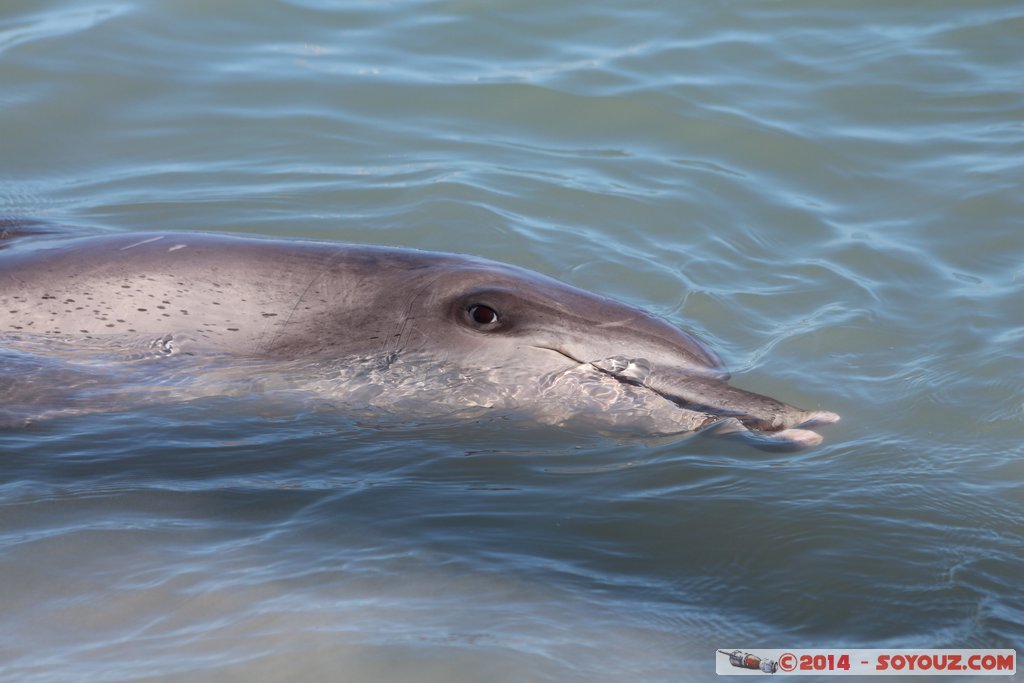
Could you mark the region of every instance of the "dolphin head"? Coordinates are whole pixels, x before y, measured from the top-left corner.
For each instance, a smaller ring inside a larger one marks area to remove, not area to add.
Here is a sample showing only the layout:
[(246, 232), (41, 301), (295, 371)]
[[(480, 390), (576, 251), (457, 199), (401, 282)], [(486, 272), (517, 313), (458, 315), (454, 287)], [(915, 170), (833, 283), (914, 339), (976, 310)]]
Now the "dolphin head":
[[(457, 264), (448, 263), (419, 280), (400, 343), (402, 354), (441, 354), (446, 361), (472, 372), (500, 371), (515, 382), (538, 382), (548, 404), (579, 399), (564, 392), (593, 392), (626, 400), (634, 412), (639, 404), (672, 416), (668, 423), (686, 432), (715, 425), (719, 431), (740, 433), (765, 446), (802, 447), (820, 443), (820, 435), (801, 427), (835, 421), (839, 416), (821, 411), (805, 411), (765, 396), (732, 387), (720, 357), (694, 336), (640, 309), (524, 269), (480, 259), (468, 259)], [(599, 412), (613, 412), (623, 406), (599, 403)]]

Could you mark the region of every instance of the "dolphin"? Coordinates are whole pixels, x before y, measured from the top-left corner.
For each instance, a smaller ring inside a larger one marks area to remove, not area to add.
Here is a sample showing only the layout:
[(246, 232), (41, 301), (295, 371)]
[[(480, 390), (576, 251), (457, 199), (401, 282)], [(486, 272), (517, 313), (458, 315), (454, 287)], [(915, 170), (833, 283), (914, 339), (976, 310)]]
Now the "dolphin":
[[(37, 356), (48, 344), (60, 348), (63, 360), (100, 349), (135, 348), (141, 339), (169, 354), (183, 350), (192, 358), (233, 359), (233, 363), (292, 362), (307, 368), (350, 364), (373, 368), (358, 381), (380, 383), (382, 397), (413, 387), (420, 403), (444, 405), (474, 396), (475, 405), (496, 408), (515, 406), (553, 422), (569, 422), (581, 412), (597, 424), (641, 424), (640, 431), (677, 435), (705, 430), (741, 435), (765, 447), (800, 448), (819, 444), (823, 437), (807, 427), (838, 421), (835, 412), (803, 410), (771, 398), (731, 386), (721, 358), (694, 336), (640, 309), (515, 266), (475, 257), (398, 248), (194, 233), (149, 232), (39, 240), (25, 247), (0, 250), (0, 352), (21, 353), (27, 343)], [(416, 368), (414, 380), (388, 384), (404, 368)], [(0, 399), (11, 400), (18, 387), (9, 388)]]

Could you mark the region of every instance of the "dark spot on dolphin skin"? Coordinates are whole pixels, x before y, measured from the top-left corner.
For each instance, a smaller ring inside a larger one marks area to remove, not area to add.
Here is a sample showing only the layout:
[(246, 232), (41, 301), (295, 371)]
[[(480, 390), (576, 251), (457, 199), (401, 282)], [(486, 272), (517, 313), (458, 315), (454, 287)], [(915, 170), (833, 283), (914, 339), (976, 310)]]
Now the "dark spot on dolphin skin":
[(180, 309), (180, 312), (184, 315), (189, 315), (189, 313), (188, 311), (184, 309)]
[(121, 288), (128, 289), (132, 288), (131, 287), (130, 285), (121, 285)]
[(83, 330), (79, 330), (80, 332), (84, 334), (88, 334), (89, 332), (89, 330), (81, 329)]
[(234, 332), (240, 331), (239, 328), (225, 328), (229, 331), (236, 331)]
[(142, 312), (147, 312), (147, 309), (145, 308), (138, 308), (137, 311)]
[(161, 310), (165, 310), (166, 308), (166, 306), (162, 305), (157, 305), (156, 308)]
[(115, 327), (115, 324), (113, 323), (109, 323), (105, 325), (109, 328)]
[(275, 317), (279, 314), (273, 313), (264, 313), (263, 312), (262, 317), (266, 318), (271, 317)]
[(44, 294), (41, 298), (44, 300), (55, 300), (56, 298), (55, 296), (47, 294)]

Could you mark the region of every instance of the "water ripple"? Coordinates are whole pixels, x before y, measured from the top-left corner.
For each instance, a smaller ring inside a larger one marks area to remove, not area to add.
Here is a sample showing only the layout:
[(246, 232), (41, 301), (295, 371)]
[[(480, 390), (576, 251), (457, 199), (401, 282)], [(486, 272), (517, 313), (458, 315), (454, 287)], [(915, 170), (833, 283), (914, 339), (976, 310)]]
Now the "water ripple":
[[(706, 680), (708, 651), (720, 646), (1011, 647), (1024, 642), (1019, 531), (1024, 522), (1022, 257), (1020, 33), (1024, 12), (1014, 0), (967, 5), (870, 1), (842, 7), (800, 0), (740, 4), (476, 3), (453, 0), (253, 0), (244, 6), (202, 2), (38, 3), (14, 0), (0, 21), (0, 103), (4, 118), (0, 212), (103, 230), (194, 229), (389, 244), (478, 254), (528, 267), (646, 308), (699, 334), (723, 354), (739, 386), (842, 413), (823, 447), (801, 454), (765, 454), (707, 435), (672, 443), (603, 438), (585, 431), (531, 429), (511, 420), (417, 424), (347, 420), (317, 406), (245, 394), (56, 419), (1, 435), (2, 679), (24, 681), (218, 678), (331, 679), (340, 669), (364, 680)], [(0, 380), (17, 389), (19, 360), (3, 352)], [(40, 392), (77, 381), (64, 375), (40, 386)]]

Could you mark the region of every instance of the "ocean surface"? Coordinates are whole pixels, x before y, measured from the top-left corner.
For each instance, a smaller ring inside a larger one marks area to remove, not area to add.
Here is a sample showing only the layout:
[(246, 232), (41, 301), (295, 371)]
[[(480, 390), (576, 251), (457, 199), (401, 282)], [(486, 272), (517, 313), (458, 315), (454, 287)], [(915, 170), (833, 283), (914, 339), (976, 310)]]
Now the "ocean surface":
[(648, 310), (702, 337), (723, 356), (739, 387), (843, 415), (818, 448), (777, 454), (711, 436), (653, 441), (486, 420), (442, 424), (377, 422), (244, 393), (56, 418), (0, 432), (0, 680), (22, 683), (136, 681), (713, 682), (716, 648), (1024, 648), (1024, 5), (1014, 0), (637, 2), (502, 0), (5, 0), (0, 8), (0, 213), (90, 232), (190, 230), (391, 245), (473, 254), (523, 266)]

